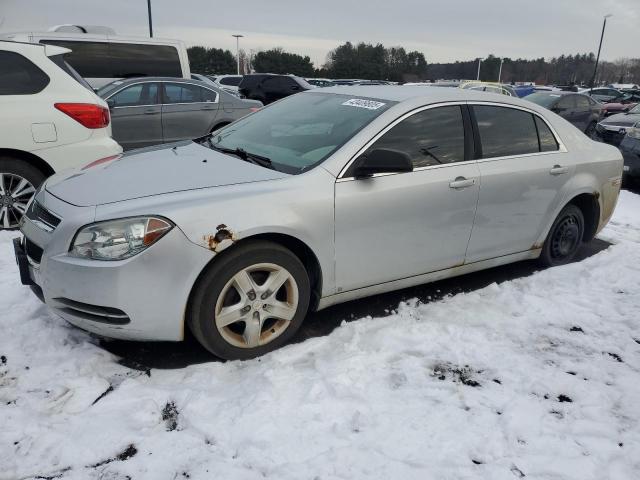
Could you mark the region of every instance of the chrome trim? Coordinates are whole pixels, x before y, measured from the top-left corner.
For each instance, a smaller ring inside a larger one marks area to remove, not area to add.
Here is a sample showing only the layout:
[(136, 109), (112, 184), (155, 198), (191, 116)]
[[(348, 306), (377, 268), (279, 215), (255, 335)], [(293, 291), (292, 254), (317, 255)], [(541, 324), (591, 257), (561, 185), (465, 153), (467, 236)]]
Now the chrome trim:
[[(345, 177), (343, 176), (355, 160), (374, 143), (396, 125), (407, 118), (423, 111), (444, 106), (465, 105), (473, 106), (476, 105), (483, 105), (494, 106), (518, 109), (535, 115), (543, 121), (548, 127), (554, 136), (558, 145), (558, 150), (543, 152), (534, 152), (526, 154), (484, 158), (451, 163), (427, 166), (414, 169), (413, 172), (456, 165), (461, 165), (475, 163), (481, 163), (500, 160), (533, 156), (562, 153), (569, 152), (556, 131), (548, 121), (537, 112), (531, 109), (521, 106), (504, 103), (484, 101), (457, 101), (453, 102), (442, 102), (417, 108), (405, 113), (396, 119), (379, 132), (354, 154), (340, 171), (336, 182), (356, 180), (354, 177)], [(387, 173), (376, 174), (368, 178), (375, 178), (381, 176), (385, 176), (411, 172), (391, 172)]]

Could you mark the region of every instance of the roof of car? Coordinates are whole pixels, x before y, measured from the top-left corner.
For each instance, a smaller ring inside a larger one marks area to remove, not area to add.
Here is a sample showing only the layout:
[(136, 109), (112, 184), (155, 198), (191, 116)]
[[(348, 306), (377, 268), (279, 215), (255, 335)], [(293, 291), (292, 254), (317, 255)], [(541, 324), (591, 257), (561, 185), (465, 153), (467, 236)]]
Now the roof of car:
[[(321, 93), (331, 93), (355, 96), (400, 102), (413, 99), (423, 99), (427, 103), (454, 101), (465, 101), (469, 100), (478, 101), (493, 101), (503, 103), (512, 103), (518, 105), (523, 105), (521, 101), (514, 97), (486, 92), (477, 91), (454, 88), (433, 88), (422, 86), (390, 85), (371, 85), (367, 86), (349, 85), (347, 86), (326, 87), (321, 89)], [(315, 89), (308, 92), (316, 93), (320, 91)]]
[(142, 82), (163, 81), (179, 83), (196, 83), (211, 87), (211, 85), (200, 80), (191, 78), (173, 77), (149, 76), (141, 77), (128, 78), (116, 80), (106, 85), (125, 85)]

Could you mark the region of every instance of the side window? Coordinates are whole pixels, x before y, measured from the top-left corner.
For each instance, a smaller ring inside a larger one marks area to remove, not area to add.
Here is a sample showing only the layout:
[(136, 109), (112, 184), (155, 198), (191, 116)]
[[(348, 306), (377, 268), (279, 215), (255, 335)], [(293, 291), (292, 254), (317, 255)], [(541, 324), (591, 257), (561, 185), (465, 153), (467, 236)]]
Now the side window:
[(543, 120), (536, 116), (534, 116), (539, 138), (540, 148), (541, 152), (553, 151), (557, 151), (559, 147), (555, 137), (547, 125)]
[(203, 102), (216, 102), (217, 98), (217, 93), (213, 91), (206, 88), (201, 88), (201, 97)]
[(154, 83), (144, 83), (140, 84), (136, 84), (122, 90), (111, 97), (110, 99), (115, 107), (153, 105), (158, 104), (158, 84)]
[(580, 95), (576, 95), (576, 104), (578, 109), (581, 110), (588, 110), (590, 109), (590, 105), (589, 100), (585, 97)]
[(575, 99), (575, 95), (565, 95), (557, 102), (556, 106), (561, 109), (565, 110), (572, 109), (576, 107)]
[(375, 142), (369, 149), (383, 148), (405, 152), (411, 157), (414, 168), (464, 161), (464, 127), (461, 106), (449, 106), (430, 109), (417, 113), (400, 122)]
[(487, 158), (534, 153), (539, 152), (538, 137), (533, 115), (527, 112), (511, 108), (488, 106), (474, 106), (473, 109), (475, 114), (482, 146), (483, 158)]
[(19, 95), (36, 94), (43, 90), (48, 84), (50, 79), (44, 72), (24, 56), (14, 52), (0, 51), (0, 95)]
[(165, 104), (188, 103), (192, 103), (201, 102), (201, 88), (195, 85), (187, 84), (164, 83), (165, 91)]

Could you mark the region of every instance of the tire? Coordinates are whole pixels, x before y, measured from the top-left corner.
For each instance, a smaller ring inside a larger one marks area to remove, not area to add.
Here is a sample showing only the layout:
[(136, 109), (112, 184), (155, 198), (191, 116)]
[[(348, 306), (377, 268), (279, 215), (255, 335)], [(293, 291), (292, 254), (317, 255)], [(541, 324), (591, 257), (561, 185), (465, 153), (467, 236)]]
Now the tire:
[(0, 157), (0, 230), (10, 230), (17, 229), (22, 215), (26, 210), (26, 206), (33, 196), (38, 188), (46, 178), (45, 174), (35, 167), (23, 160), (10, 157)]
[[(308, 310), (310, 295), (310, 283), (308, 274), (300, 259), (287, 249), (275, 243), (264, 241), (251, 241), (226, 250), (207, 267), (196, 283), (187, 310), (187, 321), (194, 336), (205, 348), (218, 357), (229, 360), (254, 358), (276, 349), (287, 343), (300, 327)], [(267, 288), (270, 280), (274, 281), (274, 292)], [(283, 285), (277, 285), (284, 279)]]
[(571, 262), (582, 246), (582, 241), (584, 234), (584, 216), (581, 210), (572, 203), (564, 207), (554, 222), (544, 243), (539, 261), (543, 266), (557, 266), (566, 264)]

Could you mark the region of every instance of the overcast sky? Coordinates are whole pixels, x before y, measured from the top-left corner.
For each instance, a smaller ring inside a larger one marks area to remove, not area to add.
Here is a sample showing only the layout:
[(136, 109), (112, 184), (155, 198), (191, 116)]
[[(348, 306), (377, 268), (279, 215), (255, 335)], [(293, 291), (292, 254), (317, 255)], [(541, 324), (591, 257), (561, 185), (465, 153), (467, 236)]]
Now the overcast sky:
[[(323, 64), (329, 51), (345, 41), (382, 43), (386, 46), (399, 46), (423, 52), (428, 62), (471, 59), (488, 55), (530, 58), (596, 51), (604, 14), (614, 14), (608, 21), (602, 57), (609, 60), (640, 56), (640, 0), (356, 0), (248, 0), (234, 1), (196, 0), (152, 0), (154, 36), (181, 39), (188, 45), (204, 45), (235, 50), (234, 33), (244, 34), (239, 45), (247, 51), (281, 47), (288, 51), (310, 56), (317, 67)], [(105, 25), (114, 28), (118, 34), (147, 36), (147, 0), (0, 0), (0, 33), (16, 31), (40, 31), (59, 24)]]

